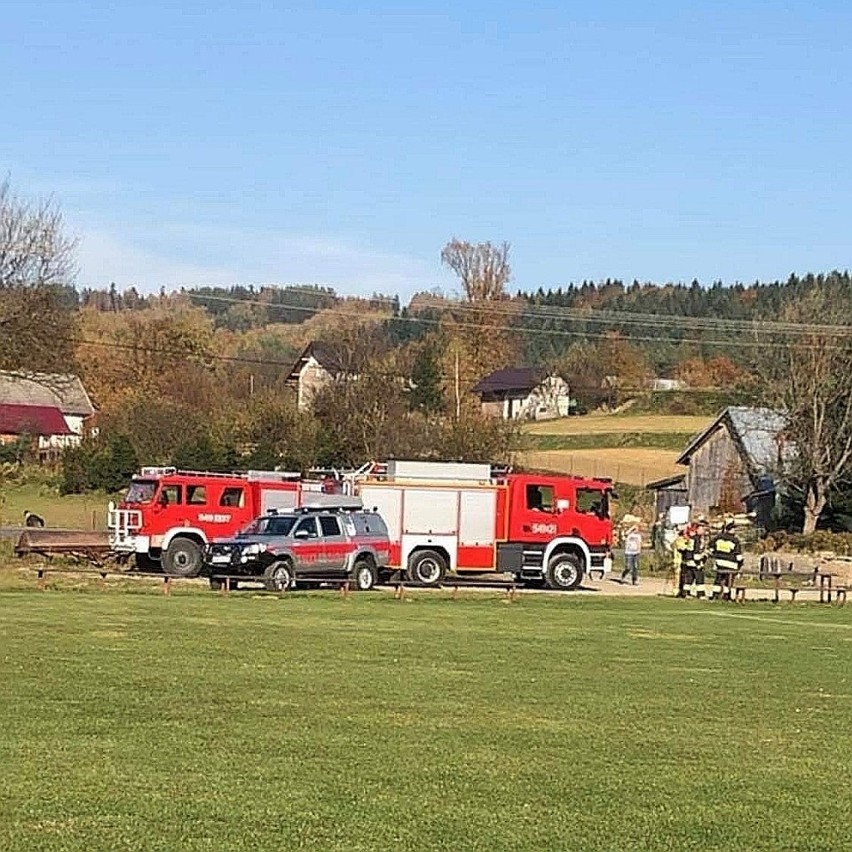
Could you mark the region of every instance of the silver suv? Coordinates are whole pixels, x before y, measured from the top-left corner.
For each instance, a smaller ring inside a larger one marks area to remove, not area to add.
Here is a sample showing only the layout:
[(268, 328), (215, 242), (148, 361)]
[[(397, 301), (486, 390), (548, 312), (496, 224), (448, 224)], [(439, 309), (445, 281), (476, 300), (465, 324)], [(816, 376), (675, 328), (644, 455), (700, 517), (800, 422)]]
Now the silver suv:
[(351, 579), (355, 588), (365, 591), (373, 587), (387, 568), (389, 560), (389, 538), (384, 520), (375, 512), (324, 507), (318, 508), (307, 507), (285, 512), (271, 512), (256, 519), (233, 538), (216, 540), (205, 549), (203, 573), (209, 577), (211, 587), (219, 589), (226, 578), (262, 579), (269, 591), (286, 591), (299, 581), (318, 582), (333, 579)]

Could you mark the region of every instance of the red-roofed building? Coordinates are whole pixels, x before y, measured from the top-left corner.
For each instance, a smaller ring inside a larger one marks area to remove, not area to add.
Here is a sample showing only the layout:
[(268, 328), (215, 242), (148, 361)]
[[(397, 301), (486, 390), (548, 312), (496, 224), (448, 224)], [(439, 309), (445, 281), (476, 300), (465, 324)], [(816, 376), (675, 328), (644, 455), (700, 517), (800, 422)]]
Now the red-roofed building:
[(38, 452), (40, 458), (50, 458), (67, 446), (79, 445), (80, 438), (69, 427), (61, 410), (55, 406), (31, 405), (17, 405), (0, 403), (0, 444), (13, 443), (28, 436), (33, 442), (33, 450)]

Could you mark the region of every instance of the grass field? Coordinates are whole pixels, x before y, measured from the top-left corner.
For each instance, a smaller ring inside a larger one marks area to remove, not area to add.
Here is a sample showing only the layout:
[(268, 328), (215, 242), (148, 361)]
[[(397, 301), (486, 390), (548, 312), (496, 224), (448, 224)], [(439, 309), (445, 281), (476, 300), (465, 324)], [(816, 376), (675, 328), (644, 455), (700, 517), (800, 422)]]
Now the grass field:
[(848, 768), (852, 759), (852, 609), (720, 605), (659, 599), (596, 599), (529, 595), (510, 605), (500, 595), (421, 593), (402, 603), (381, 592), (343, 599), (327, 592), (274, 597), (188, 592), (172, 596), (111, 590), (35, 592), (12, 577), (0, 593), (0, 712), (0, 849), (39, 850), (398, 850), (807, 850), (852, 848)]
[(0, 485), (0, 526), (21, 524), (24, 510), (29, 510), (42, 516), (50, 527), (60, 527), (84, 529), (106, 529), (106, 519), (109, 496), (102, 493), (60, 496), (55, 490), (45, 485), (33, 484)]
[(700, 431), (712, 422), (713, 418), (705, 416), (645, 415), (632, 415), (627, 413), (622, 415), (607, 415), (593, 414), (532, 423), (524, 429), (530, 434), (543, 435), (584, 435), (600, 433), (632, 432), (637, 433), (685, 433), (694, 434)]
[(680, 452), (671, 450), (631, 448), (606, 448), (583, 450), (528, 451), (521, 454), (521, 464), (527, 468), (587, 476), (609, 477), (619, 482), (643, 486), (649, 481), (684, 472), (685, 468), (675, 464)]

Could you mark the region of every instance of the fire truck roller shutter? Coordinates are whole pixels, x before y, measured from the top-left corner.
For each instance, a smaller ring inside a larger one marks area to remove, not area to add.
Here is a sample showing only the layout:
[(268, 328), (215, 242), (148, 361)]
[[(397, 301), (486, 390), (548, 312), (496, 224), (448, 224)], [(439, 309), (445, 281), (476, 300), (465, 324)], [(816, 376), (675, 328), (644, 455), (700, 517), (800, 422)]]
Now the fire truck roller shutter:
[(271, 510), (285, 511), (293, 508), (297, 505), (298, 499), (298, 492), (294, 491), (269, 489), (261, 488), (261, 510), (260, 514), (265, 514)]
[(402, 493), (399, 489), (379, 486), (375, 487), (364, 485), (360, 490), (360, 495), (365, 509), (376, 509), (378, 513), (385, 522), (387, 527), (389, 537), (391, 541), (400, 541), (402, 529)]
[(458, 534), (459, 508), (459, 492), (454, 489), (443, 490), (410, 488), (405, 490), (403, 533), (409, 535), (454, 535)]

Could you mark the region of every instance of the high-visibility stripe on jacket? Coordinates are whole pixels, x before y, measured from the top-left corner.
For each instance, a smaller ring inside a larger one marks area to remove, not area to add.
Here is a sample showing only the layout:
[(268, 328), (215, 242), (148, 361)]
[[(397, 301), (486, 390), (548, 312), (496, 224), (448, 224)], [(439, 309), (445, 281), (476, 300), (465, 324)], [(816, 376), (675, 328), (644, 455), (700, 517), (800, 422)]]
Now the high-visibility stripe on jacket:
[(735, 570), (739, 569), (743, 561), (740, 542), (737, 537), (730, 533), (723, 532), (716, 537), (711, 544), (710, 552), (717, 569), (728, 570)]

